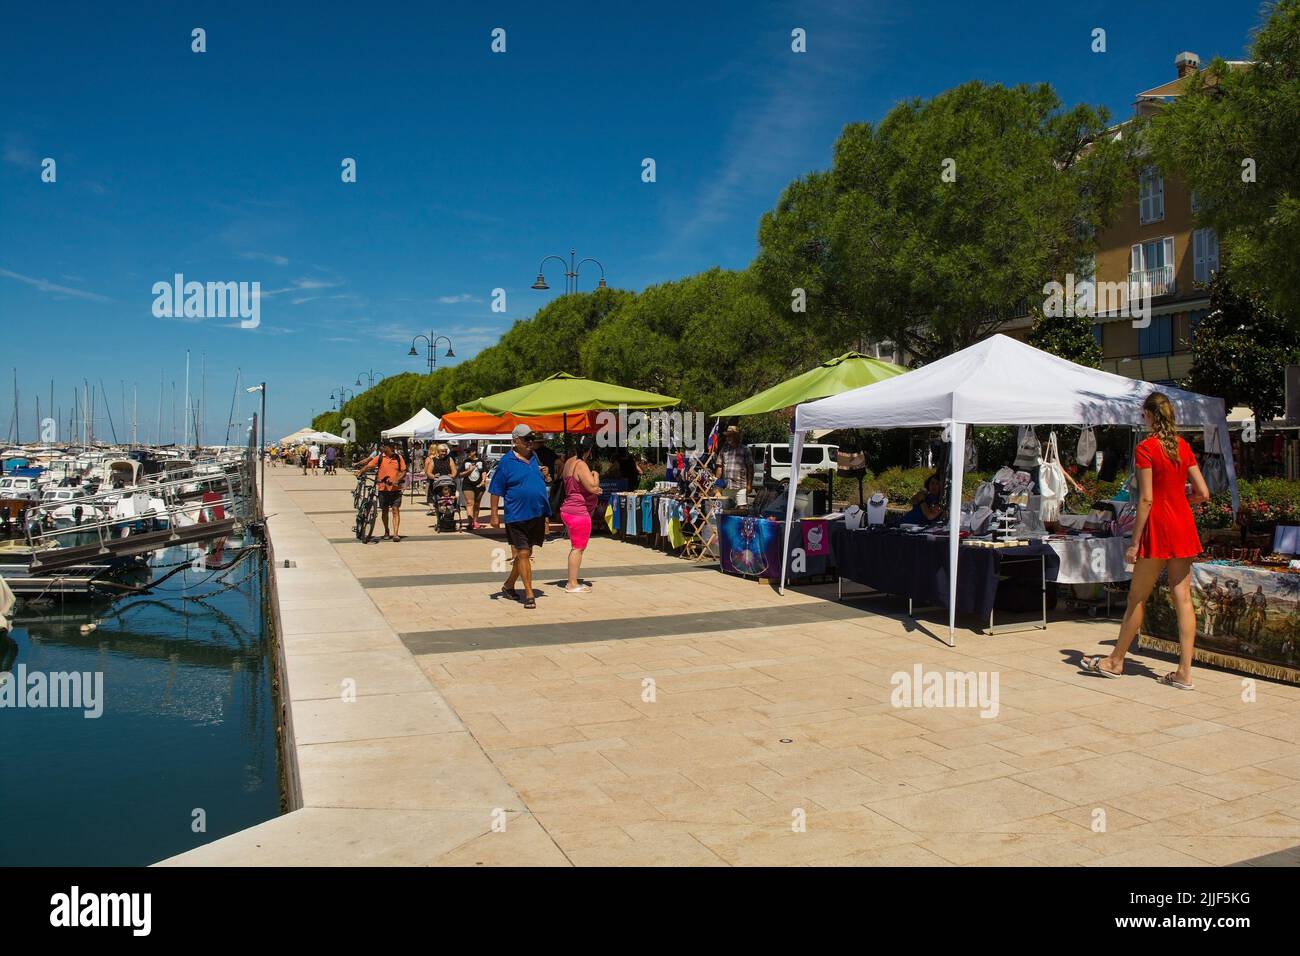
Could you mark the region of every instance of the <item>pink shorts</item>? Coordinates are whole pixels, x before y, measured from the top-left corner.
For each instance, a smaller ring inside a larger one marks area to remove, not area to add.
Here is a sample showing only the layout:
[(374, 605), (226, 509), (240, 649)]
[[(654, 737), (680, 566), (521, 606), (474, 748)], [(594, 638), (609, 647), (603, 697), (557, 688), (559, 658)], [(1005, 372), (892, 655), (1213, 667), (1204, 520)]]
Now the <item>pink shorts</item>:
[(592, 528), (592, 522), (591, 515), (587, 513), (573, 514), (561, 510), (560, 515), (570, 537), (572, 548), (576, 550), (584, 550), (588, 544)]

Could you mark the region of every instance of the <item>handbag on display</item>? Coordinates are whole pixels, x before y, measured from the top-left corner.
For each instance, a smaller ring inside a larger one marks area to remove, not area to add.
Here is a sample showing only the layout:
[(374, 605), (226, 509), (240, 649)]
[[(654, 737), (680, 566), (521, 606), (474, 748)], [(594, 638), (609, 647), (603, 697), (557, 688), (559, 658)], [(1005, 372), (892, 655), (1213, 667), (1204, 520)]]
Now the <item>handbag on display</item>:
[(1020, 427), (1018, 440), (1017, 453), (1014, 463), (1016, 468), (1027, 469), (1035, 467), (1042, 453), (1041, 444), (1032, 426), (1024, 425)]
[(988, 533), (992, 522), (994, 512), (990, 506), (977, 506), (970, 514), (968, 518), (970, 534), (978, 536)]
[(1042, 498), (1040, 515), (1044, 522), (1055, 522), (1060, 514), (1061, 507), (1068, 493), (1067, 479), (1063, 468), (1060, 464), (1056, 432), (1050, 434), (1046, 448), (1038, 461), (1039, 471), (1039, 484)]
[(994, 485), (992, 481), (986, 481), (979, 484), (976, 489), (973, 498), (973, 503), (976, 508), (991, 508), (994, 503), (996, 492)]
[(1092, 425), (1086, 425), (1081, 429), (1076, 450), (1076, 459), (1078, 464), (1086, 468), (1091, 468), (1097, 453), (1097, 441)]
[(1202, 456), (1199, 464), (1208, 489), (1211, 495), (1222, 493), (1229, 490), (1229, 485), (1226, 467), (1223, 453), (1220, 447), (1218, 428), (1206, 428), (1206, 434), (1212, 437), (1207, 437), (1205, 444), (1207, 449)]
[(978, 465), (978, 451), (973, 440), (968, 440), (965, 447), (964, 458), (964, 471), (969, 472), (975, 470)]

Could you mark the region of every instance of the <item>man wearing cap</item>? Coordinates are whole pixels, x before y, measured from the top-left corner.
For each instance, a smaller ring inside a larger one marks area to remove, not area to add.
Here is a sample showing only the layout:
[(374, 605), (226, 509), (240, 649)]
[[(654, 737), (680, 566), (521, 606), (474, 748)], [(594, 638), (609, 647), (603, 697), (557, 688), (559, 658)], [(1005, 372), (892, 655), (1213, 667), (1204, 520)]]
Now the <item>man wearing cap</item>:
[(383, 539), (390, 538), (389, 512), (392, 511), (392, 522), (391, 537), (394, 542), (400, 542), (400, 510), (403, 480), (406, 472), (405, 460), (396, 452), (394, 443), (386, 441), (381, 444), (381, 452), (368, 460), (359, 469), (358, 474), (363, 474), (373, 468), (377, 470), (376, 480), (378, 493), (378, 498), (384, 530)]
[(542, 546), (545, 537), (550, 508), (547, 484), (550, 477), (547, 469), (541, 465), (533, 449), (536, 438), (528, 424), (518, 424), (512, 431), (512, 450), (501, 458), (493, 472), (488, 490), (490, 497), (490, 524), (494, 529), (502, 526), (499, 503), (504, 498), (504, 521), (507, 539), (513, 551), (513, 564), (501, 591), (505, 596), (517, 600), (522, 599), (513, 585), (522, 577), (524, 606), (530, 610), (536, 607), (532, 583), (531, 557), (533, 548)]
[(719, 461), (715, 471), (716, 477), (725, 479), (728, 491), (732, 492), (741, 488), (745, 489), (747, 495), (752, 494), (754, 465), (749, 448), (741, 443), (741, 431), (735, 424), (725, 428), (723, 448), (719, 455)]

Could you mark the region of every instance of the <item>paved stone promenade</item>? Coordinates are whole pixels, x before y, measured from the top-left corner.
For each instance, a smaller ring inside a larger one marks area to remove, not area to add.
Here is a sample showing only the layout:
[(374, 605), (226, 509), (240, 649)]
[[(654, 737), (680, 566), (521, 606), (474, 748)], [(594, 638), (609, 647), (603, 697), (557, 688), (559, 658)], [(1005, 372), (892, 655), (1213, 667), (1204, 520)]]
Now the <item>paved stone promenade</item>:
[[(1071, 662), (1112, 642), (1117, 623), (1063, 616), (1045, 630), (989, 636), (960, 630), (956, 649), (943, 645), (939, 614), (911, 623), (891, 598), (837, 603), (834, 585), (786, 593), (608, 537), (593, 537), (583, 569), (593, 592), (570, 596), (561, 589), (568, 541), (556, 537), (537, 553), (538, 607), (532, 611), (499, 596), (501, 536), (434, 533), (422, 507), (405, 507), (404, 541), (361, 545), (351, 535), (350, 477), (304, 477), (294, 469), (269, 469), (268, 512), (277, 559), (298, 565), (277, 571), (303, 808), (166, 862), (178, 864), (701, 865), (1149, 865), (1296, 864), (1300, 832), (1300, 689), (1258, 680), (1256, 701), (1243, 702), (1241, 676), (1197, 667), (1195, 693), (1159, 686), (1152, 678), (1170, 666), (1153, 656), (1136, 656), (1122, 681), (1083, 676)], [(997, 673), (1000, 694), (997, 716), (981, 717), (978, 708), (900, 708), (890, 704), (892, 675), (922, 669)], [(341, 697), (352, 680), (356, 702)]]

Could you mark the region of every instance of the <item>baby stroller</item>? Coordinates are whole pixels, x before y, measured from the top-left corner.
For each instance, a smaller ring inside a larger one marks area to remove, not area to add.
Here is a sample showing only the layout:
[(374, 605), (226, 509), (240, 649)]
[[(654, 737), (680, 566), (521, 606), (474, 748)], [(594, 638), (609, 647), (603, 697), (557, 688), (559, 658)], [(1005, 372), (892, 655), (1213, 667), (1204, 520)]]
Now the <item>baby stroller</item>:
[(456, 480), (447, 476), (441, 476), (432, 480), (430, 487), (430, 499), (435, 519), (436, 528), (439, 532), (457, 530), (458, 522), (461, 517), (460, 508), (460, 497), (457, 492)]

